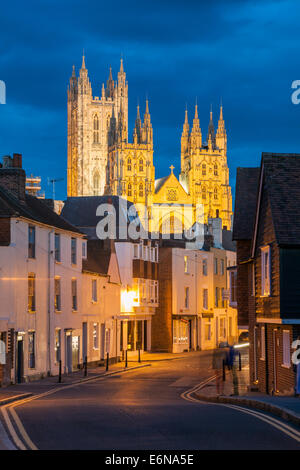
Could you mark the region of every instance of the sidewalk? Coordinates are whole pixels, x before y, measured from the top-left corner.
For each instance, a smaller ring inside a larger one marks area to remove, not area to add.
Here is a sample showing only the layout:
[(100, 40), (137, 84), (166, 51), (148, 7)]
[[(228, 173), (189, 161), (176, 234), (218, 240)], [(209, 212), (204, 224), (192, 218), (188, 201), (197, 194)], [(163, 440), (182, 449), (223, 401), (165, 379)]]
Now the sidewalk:
[(174, 360), (179, 359), (194, 353), (171, 354), (173, 353), (157, 353), (141, 352), (141, 362), (138, 362), (138, 351), (128, 351), (128, 367), (125, 369), (125, 362), (123, 361), (109, 365), (109, 369), (107, 372), (105, 365), (93, 368), (88, 368), (87, 378), (84, 375), (84, 370), (82, 369), (67, 375), (62, 374), (62, 383), (58, 383), (58, 376), (51, 376), (35, 381), (12, 385), (0, 388), (0, 406), (19, 399), (25, 398), (32, 395), (43, 393), (54, 388), (61, 387), (94, 379), (98, 377), (117, 374), (129, 370), (151, 366), (151, 363), (159, 361)]
[(249, 368), (247, 364), (240, 372), (237, 365), (235, 365), (232, 371), (226, 371), (226, 378), (222, 395), (217, 395), (215, 380), (198, 389), (194, 394), (199, 400), (217, 403), (225, 403), (249, 407), (272, 413), (296, 425), (300, 425), (300, 398), (296, 397), (288, 397), (267, 395), (257, 392), (249, 392), (248, 386), (249, 380)]

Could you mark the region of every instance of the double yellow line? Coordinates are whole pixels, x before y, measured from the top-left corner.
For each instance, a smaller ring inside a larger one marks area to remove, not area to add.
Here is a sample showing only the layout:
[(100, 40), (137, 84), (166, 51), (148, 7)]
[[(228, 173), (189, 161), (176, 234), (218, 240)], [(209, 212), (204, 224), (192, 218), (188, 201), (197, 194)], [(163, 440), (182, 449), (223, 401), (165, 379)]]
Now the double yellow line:
[[(48, 396), (60, 391), (72, 388), (82, 384), (104, 379), (113, 375), (133, 371), (137, 369), (150, 366), (152, 364), (145, 364), (145, 365), (122, 370), (115, 371), (93, 377), (82, 379), (62, 387), (57, 387), (46, 392), (25, 398), (12, 403), (9, 403), (1, 407), (1, 412), (7, 427), (16, 447), (21, 450), (38, 450), (37, 446), (33, 443), (25, 429), (15, 409), (17, 407), (25, 404), (34, 400)], [(15, 426), (23, 440), (23, 443), (15, 430)]]

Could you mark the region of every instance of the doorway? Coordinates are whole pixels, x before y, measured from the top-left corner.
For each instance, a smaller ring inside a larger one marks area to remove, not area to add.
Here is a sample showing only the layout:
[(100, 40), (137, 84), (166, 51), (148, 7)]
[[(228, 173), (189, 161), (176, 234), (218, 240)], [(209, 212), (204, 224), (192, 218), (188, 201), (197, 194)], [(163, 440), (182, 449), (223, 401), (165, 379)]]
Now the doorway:
[(80, 336), (72, 336), (72, 368), (73, 370), (77, 370), (79, 368), (80, 356)]
[(83, 322), (82, 327), (82, 333), (83, 337), (82, 338), (82, 352), (83, 358), (82, 356), (83, 361), (85, 361), (87, 357), (87, 322)]
[(67, 373), (71, 373), (72, 371), (72, 337), (71, 333), (66, 333), (66, 369)]
[(17, 383), (21, 383), (23, 381), (24, 369), (24, 343), (23, 336), (19, 335), (17, 337)]
[(148, 349), (148, 341), (147, 328), (148, 324), (147, 320), (144, 320), (144, 351), (147, 351)]

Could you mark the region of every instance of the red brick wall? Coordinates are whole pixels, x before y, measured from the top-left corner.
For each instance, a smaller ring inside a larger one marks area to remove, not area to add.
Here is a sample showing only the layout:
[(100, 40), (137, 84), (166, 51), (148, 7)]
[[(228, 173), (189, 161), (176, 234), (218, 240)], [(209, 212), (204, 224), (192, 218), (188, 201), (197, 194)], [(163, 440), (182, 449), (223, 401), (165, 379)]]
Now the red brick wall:
[[(267, 393), (275, 392), (275, 379), (274, 372), (276, 366), (276, 372), (277, 382), (276, 393), (287, 395), (293, 395), (294, 391), (296, 376), (296, 369), (292, 362), (289, 368), (283, 366), (283, 331), (286, 330), (290, 331), (290, 344), (300, 335), (300, 325), (269, 324), (259, 325), (258, 328), (259, 335), (257, 344), (258, 358), (258, 387), (260, 392)], [(265, 326), (267, 333), (266, 360), (261, 360), (261, 330), (262, 326)], [(274, 359), (274, 338), (276, 346), (275, 351), (275, 362)], [(274, 336), (274, 330), (276, 330), (276, 339)], [(268, 369), (268, 374), (265, 373)], [(293, 351), (291, 350), (291, 356)]]
[(26, 175), (24, 170), (19, 168), (0, 168), (0, 186), (12, 192), (18, 199), (23, 201), (25, 198), (25, 185)]
[(152, 338), (151, 342), (153, 351), (163, 351), (172, 352), (173, 343), (172, 320), (172, 249), (167, 247), (161, 247), (159, 252), (160, 260), (158, 269), (159, 289), (159, 306), (156, 310), (156, 312), (152, 319)]

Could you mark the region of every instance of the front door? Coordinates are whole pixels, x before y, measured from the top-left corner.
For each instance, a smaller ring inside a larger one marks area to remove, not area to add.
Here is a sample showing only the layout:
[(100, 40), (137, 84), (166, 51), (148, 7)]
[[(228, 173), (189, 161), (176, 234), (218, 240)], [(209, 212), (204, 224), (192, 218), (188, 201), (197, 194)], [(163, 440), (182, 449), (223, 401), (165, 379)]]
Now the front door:
[(141, 349), (142, 351), (143, 347), (143, 322), (142, 320), (138, 320), (136, 323), (137, 332), (136, 343), (136, 348), (137, 350)]
[(72, 371), (72, 336), (71, 334), (67, 334), (66, 337), (66, 367), (67, 373), (71, 373)]
[(23, 338), (22, 336), (18, 336), (17, 339), (17, 383), (21, 383), (23, 381), (24, 369), (24, 351)]
[(82, 349), (83, 361), (85, 361), (87, 357), (87, 322), (84, 322), (82, 325)]
[(80, 336), (72, 336), (72, 368), (73, 370), (77, 370), (78, 369), (80, 357), (79, 358), (80, 348)]
[(147, 320), (144, 320), (144, 351), (147, 351), (148, 350), (148, 346), (147, 331), (147, 327), (148, 323)]

